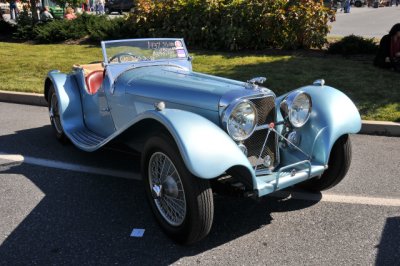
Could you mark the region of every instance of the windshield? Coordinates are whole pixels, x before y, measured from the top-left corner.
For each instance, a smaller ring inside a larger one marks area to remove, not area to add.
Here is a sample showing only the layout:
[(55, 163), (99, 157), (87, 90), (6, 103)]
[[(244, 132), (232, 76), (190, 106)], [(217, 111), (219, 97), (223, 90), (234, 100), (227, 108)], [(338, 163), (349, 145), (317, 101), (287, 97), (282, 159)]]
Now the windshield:
[(129, 62), (135, 62), (176, 59), (187, 59), (188, 55), (183, 39), (132, 39), (130, 40), (104, 41), (102, 44), (103, 54), (105, 63), (110, 64), (115, 64)]

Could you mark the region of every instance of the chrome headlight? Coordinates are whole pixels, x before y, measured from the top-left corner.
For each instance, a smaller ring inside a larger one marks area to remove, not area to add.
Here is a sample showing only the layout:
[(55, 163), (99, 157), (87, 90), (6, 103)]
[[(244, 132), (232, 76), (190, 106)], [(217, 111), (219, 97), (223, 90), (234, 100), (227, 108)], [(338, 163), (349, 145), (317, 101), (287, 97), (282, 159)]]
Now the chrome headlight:
[(286, 98), (281, 104), (281, 108), (283, 112), (285, 117), (288, 117), (290, 122), (292, 126), (298, 128), (303, 126), (308, 120), (310, 116), (312, 108), (312, 101), (310, 95), (306, 93), (300, 91), (296, 91), (289, 94)]
[(252, 102), (246, 100), (240, 102), (235, 105), (228, 107), (225, 113), (223, 118), (223, 122), (226, 127), (228, 133), (234, 140), (238, 141), (242, 141), (250, 137), (254, 130), (257, 124), (257, 110)]

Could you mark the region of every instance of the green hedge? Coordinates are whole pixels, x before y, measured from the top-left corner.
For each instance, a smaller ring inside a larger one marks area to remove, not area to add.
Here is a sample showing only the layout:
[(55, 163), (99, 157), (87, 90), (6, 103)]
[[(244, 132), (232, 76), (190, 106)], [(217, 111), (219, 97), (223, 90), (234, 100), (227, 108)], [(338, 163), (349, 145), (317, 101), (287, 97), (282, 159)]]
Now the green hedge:
[(126, 23), (126, 18), (120, 18), (110, 19), (106, 16), (96, 16), (83, 14), (76, 19), (72, 20), (56, 20), (49, 22), (36, 25), (34, 29), (34, 39), (41, 43), (54, 43), (72, 39), (73, 40), (80, 39), (87, 36), (91, 41), (98, 41), (106, 39), (126, 38), (129, 34), (129, 23)]
[(271, 47), (288, 48), (305, 48), (316, 47), (321, 48), (326, 42), (326, 36), (329, 31), (328, 20), (331, 15), (330, 10), (324, 7), (322, 1), (313, 0), (178, 0), (138, 0), (135, 14), (130, 19), (136, 26), (138, 36), (145, 37), (165, 37), (169, 36), (184, 37), (189, 46), (196, 46), (209, 49), (227, 49), (231, 50), (254, 49), (263, 49)]
[(183, 37), (189, 46), (199, 48), (233, 50), (277, 48), (287, 48), (291, 49), (316, 47), (320, 48), (327, 42), (326, 37), (329, 31), (328, 21), (331, 14), (329, 9), (325, 8), (321, 0), (137, 0), (137, 5), (134, 13), (127, 17), (110, 19), (106, 16), (95, 16), (83, 14), (73, 21), (61, 20), (56, 20), (46, 23), (33, 25), (26, 23), (17, 27), (17, 37), (33, 39), (43, 43), (49, 43), (58, 42), (70, 39), (79, 39), (88, 35), (90, 40), (97, 41), (107, 39), (146, 37)]
[(18, 17), (16, 26), (14, 26), (14, 30), (13, 34), (14, 38), (18, 39), (22, 39), (29, 40), (34, 39), (34, 32), (33, 34), (34, 24), (32, 18), (29, 16), (27, 10), (22, 10), (24, 11), (20, 12)]
[(0, 19), (0, 34), (4, 35), (8, 35), (14, 33), (16, 27), (14, 25), (10, 24), (9, 23), (5, 21)]
[(349, 35), (340, 40), (329, 45), (328, 53), (335, 54), (341, 54), (345, 56), (351, 55), (364, 54), (376, 54), (378, 47), (376, 43), (373, 38), (364, 38), (360, 36), (353, 35)]

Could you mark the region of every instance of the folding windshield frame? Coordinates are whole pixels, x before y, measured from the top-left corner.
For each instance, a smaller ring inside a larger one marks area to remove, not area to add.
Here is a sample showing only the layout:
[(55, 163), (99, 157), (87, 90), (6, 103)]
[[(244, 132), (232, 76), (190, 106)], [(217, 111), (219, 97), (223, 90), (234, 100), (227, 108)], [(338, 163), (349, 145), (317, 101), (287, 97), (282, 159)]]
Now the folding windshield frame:
[[(188, 60), (189, 56), (188, 49), (187, 51), (186, 45), (183, 38), (143, 38), (139, 39), (126, 39), (118, 40), (102, 41), (101, 44), (103, 57), (103, 61), (104, 65), (111, 65), (108, 61), (108, 59), (106, 49), (106, 45), (109, 44), (115, 43), (119, 43), (123, 44), (123, 43), (147, 41), (180, 41), (182, 45), (182, 47), (185, 52), (186, 56), (184, 57), (170, 58), (158, 59), (154, 60), (144, 61), (135, 62), (135, 63), (154, 62), (162, 62), (176, 60)], [(122, 62), (117, 65), (126, 64), (132, 64), (132, 62)]]

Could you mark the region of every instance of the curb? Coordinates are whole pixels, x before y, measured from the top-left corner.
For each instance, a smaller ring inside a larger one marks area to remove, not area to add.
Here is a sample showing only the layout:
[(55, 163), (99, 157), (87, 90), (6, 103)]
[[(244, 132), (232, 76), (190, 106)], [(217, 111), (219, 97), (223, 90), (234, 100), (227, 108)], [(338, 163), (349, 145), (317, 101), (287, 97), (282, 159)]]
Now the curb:
[(379, 135), (389, 136), (400, 137), (400, 123), (384, 121), (376, 121), (362, 120), (362, 127), (360, 133), (359, 131), (360, 134)]
[[(392, 122), (380, 121), (376, 121), (362, 120), (362, 127), (359, 133), (360, 134), (376, 135), (393, 136), (400, 137), (400, 123)], [(42, 94), (30, 93), (14, 92), (4, 91), (0, 90), (0, 102), (6, 102), (24, 104), (40, 106), (47, 106), (47, 102)]]
[(4, 91), (0, 90), (0, 102), (6, 102), (24, 104), (40, 106), (47, 106), (47, 102), (42, 94), (30, 93), (14, 92)]

